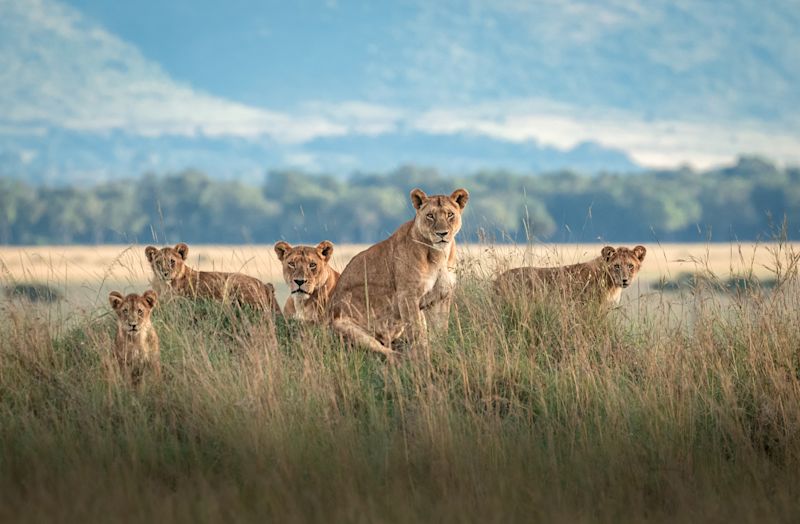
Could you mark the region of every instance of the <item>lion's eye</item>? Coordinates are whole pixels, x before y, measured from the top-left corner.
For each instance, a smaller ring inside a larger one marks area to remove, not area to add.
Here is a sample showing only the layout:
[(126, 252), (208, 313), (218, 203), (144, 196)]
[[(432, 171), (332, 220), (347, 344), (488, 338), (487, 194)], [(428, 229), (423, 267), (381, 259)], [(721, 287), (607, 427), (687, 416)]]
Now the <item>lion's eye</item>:
[(143, 316), (143, 312), (144, 313), (142, 309), (138, 309), (137, 312), (137, 313), (140, 317)]
[(316, 270), (317, 266), (317, 264), (315, 263), (311, 263), (309, 267), (311, 268), (309, 269)]
[(634, 265), (632, 264), (628, 264), (628, 268), (629, 270), (633, 270), (634, 269)]
[(451, 220), (455, 217), (455, 214), (452, 212), (448, 212), (448, 219)]
[(618, 270), (622, 268), (621, 267), (620, 264), (615, 264), (614, 268)]
[(291, 262), (287, 264), (288, 268), (291, 269), (295, 269), (295, 264)]
[(433, 220), (434, 218), (434, 217), (433, 213), (428, 213), (426, 216), (428, 220)]
[(173, 268), (174, 268), (176, 263), (174, 262), (176, 261), (171, 259), (170, 262), (170, 267)]

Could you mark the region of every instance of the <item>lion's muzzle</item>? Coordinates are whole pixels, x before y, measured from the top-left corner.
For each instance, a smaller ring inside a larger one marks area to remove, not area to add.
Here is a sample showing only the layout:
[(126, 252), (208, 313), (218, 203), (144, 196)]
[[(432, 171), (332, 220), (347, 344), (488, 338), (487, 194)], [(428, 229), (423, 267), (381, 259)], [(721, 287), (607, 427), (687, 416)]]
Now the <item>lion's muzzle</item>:
[(293, 279), (292, 281), (294, 289), (290, 292), (293, 294), (304, 294), (306, 295), (310, 294), (308, 290), (304, 289), (304, 285), (309, 281), (305, 279)]

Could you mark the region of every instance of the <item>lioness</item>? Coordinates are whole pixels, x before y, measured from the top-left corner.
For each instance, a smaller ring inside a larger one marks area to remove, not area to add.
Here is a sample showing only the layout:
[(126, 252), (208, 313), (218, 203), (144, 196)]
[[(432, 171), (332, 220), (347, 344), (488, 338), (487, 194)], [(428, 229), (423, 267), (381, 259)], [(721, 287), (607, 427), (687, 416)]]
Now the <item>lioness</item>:
[(274, 249), (282, 265), (284, 278), (291, 292), (283, 308), (284, 317), (317, 322), (323, 321), (328, 301), (338, 281), (340, 274), (328, 265), (333, 253), (334, 245), (328, 240), (319, 243), (316, 247), (306, 246), (291, 247), (287, 242), (281, 241), (275, 244)]
[(244, 274), (200, 271), (191, 268), (186, 264), (189, 248), (186, 243), (179, 243), (172, 247), (166, 247), (159, 249), (150, 245), (144, 250), (155, 276), (154, 286), (166, 288), (180, 296), (192, 298), (206, 298), (241, 306), (246, 305), (264, 311), (271, 311), (280, 315), (280, 308), (275, 297), (274, 286)]
[(500, 275), (495, 282), (496, 289), (500, 294), (514, 293), (521, 289), (527, 292), (535, 292), (544, 288), (551, 289), (555, 286), (560, 286), (571, 295), (581, 297), (591, 297), (607, 305), (618, 304), (623, 288), (627, 288), (634, 280), (646, 255), (646, 247), (639, 245), (633, 248), (606, 246), (602, 248), (600, 256), (590, 261), (567, 266), (538, 268), (526, 267), (512, 269)]
[(421, 189), (414, 189), (410, 194), (412, 204), (416, 211), (415, 218), (399, 227), (391, 236), (355, 256), (344, 269), (331, 298), (329, 309), (334, 330), (350, 340), (388, 356), (393, 356), (392, 342), (405, 332), (414, 346), (427, 345), (427, 327), (422, 308), (434, 308), (440, 302), (449, 298), (454, 279), (447, 264), (455, 255), (455, 236), (461, 228), (461, 216), (470, 196), (465, 189), (458, 189), (449, 196), (439, 195), (428, 197)]
[(110, 305), (117, 315), (117, 329), (114, 347), (114, 353), (121, 371), (131, 380), (134, 385), (138, 384), (146, 370), (151, 370), (156, 377), (160, 376), (160, 353), (158, 336), (151, 322), (151, 312), (157, 302), (157, 294), (151, 290), (147, 290), (142, 295), (132, 294), (124, 295), (114, 290), (109, 295)]

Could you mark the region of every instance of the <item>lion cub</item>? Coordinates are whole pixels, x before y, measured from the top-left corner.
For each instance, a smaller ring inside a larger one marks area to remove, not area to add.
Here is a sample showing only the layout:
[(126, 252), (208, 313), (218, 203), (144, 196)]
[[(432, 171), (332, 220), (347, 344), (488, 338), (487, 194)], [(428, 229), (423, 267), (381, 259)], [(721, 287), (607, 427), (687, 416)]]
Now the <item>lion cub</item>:
[(590, 261), (567, 266), (542, 268), (526, 267), (512, 269), (500, 275), (495, 282), (495, 289), (502, 294), (511, 294), (523, 290), (527, 292), (550, 290), (555, 286), (560, 286), (571, 295), (578, 297), (590, 297), (606, 305), (618, 304), (623, 289), (629, 287), (635, 278), (646, 255), (646, 247), (639, 245), (633, 248), (606, 246), (602, 248), (600, 256)]
[(326, 240), (320, 243), (316, 247), (306, 246), (291, 247), (287, 242), (282, 241), (275, 244), (274, 249), (282, 265), (284, 278), (291, 291), (282, 311), (286, 317), (315, 322), (323, 321), (328, 300), (336, 285), (340, 275), (329, 264), (334, 248), (332, 243)]
[(455, 237), (461, 227), (461, 216), (469, 198), (467, 190), (459, 189), (448, 195), (427, 196), (421, 189), (414, 189), (410, 195), (412, 204), (416, 211), (415, 218), (399, 227), (391, 236), (355, 256), (344, 269), (331, 297), (329, 308), (333, 329), (346, 338), (388, 356), (393, 356), (392, 342), (405, 334), (413, 346), (427, 346), (427, 326), (423, 309), (435, 311), (441, 302), (449, 302), (455, 279), (449, 268), (455, 257)]
[(130, 378), (134, 385), (138, 384), (146, 370), (151, 370), (156, 377), (160, 377), (160, 353), (158, 336), (151, 322), (151, 312), (157, 303), (157, 294), (151, 290), (147, 290), (143, 295), (131, 294), (124, 296), (115, 290), (109, 294), (109, 302), (117, 317), (117, 329), (114, 347), (114, 353), (121, 371)]
[(280, 315), (280, 308), (275, 297), (274, 286), (244, 274), (200, 271), (190, 268), (185, 262), (188, 256), (189, 246), (180, 242), (173, 247), (165, 247), (160, 249), (149, 245), (144, 251), (155, 276), (154, 286), (166, 288), (178, 295), (191, 298), (207, 298), (241, 306), (247, 305), (262, 311), (271, 311)]

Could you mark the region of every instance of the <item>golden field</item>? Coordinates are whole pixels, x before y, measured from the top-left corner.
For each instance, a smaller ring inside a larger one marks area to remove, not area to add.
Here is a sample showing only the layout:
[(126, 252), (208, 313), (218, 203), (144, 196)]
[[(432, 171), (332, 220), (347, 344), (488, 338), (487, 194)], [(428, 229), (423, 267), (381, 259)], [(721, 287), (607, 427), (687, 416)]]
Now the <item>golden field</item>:
[[(45, 283), (66, 291), (68, 300), (81, 303), (103, 297), (102, 292), (114, 288), (123, 291), (138, 291), (147, 286), (152, 274), (144, 255), (145, 245), (103, 245), (99, 246), (46, 246), (0, 247), (0, 279), (5, 283)], [(639, 291), (647, 290), (649, 285), (662, 279), (671, 279), (681, 274), (710, 272), (722, 278), (732, 275), (753, 275), (759, 278), (770, 277), (775, 271), (778, 250), (798, 251), (799, 244), (741, 243), (737, 244), (649, 244), (647, 257), (640, 274)], [(471, 244), (459, 246), (459, 267), (477, 270), (478, 274), (490, 277), (499, 270), (522, 265), (546, 266), (581, 262), (597, 256), (603, 244), (561, 244), (493, 245)], [(246, 273), (274, 284), (280, 300), (286, 297), (280, 266), (271, 245), (246, 246), (240, 245), (190, 245), (189, 263), (197, 269)], [(354, 255), (369, 246), (354, 244), (337, 245), (332, 266), (341, 271)]]

